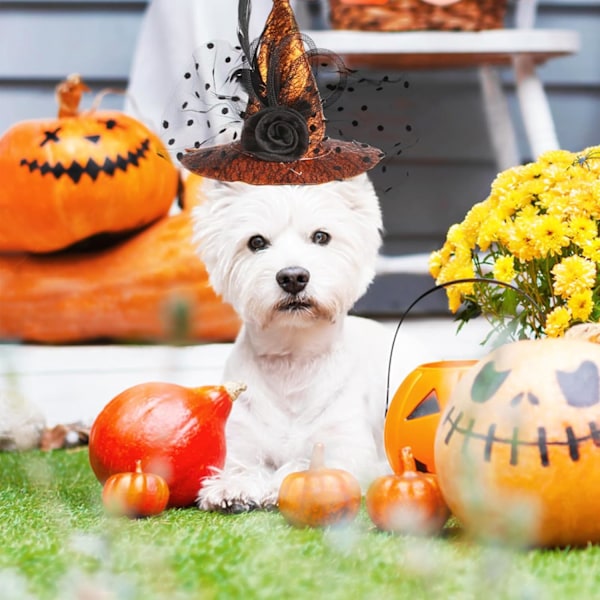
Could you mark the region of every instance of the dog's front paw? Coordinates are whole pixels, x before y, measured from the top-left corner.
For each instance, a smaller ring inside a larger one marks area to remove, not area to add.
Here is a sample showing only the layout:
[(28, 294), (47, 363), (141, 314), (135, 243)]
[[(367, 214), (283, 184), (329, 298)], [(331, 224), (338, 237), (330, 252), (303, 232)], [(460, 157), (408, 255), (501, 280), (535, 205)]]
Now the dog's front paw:
[(235, 471), (224, 471), (204, 481), (198, 497), (198, 505), (201, 510), (220, 512), (227, 514), (237, 514), (260, 509), (269, 510), (276, 508), (277, 493), (268, 482), (269, 478), (263, 473), (247, 472), (236, 469)]
[(212, 499), (206, 498), (201, 494), (199, 500), (199, 507), (203, 510), (217, 512), (224, 514), (240, 514), (256, 510), (260, 507), (252, 500), (240, 498), (222, 498), (215, 503)]

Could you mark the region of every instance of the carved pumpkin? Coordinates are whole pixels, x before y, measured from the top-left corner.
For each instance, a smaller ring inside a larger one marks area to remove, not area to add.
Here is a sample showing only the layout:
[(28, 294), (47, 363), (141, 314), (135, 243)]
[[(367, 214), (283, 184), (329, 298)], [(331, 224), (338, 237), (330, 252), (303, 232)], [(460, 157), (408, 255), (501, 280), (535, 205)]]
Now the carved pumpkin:
[(435, 440), (435, 459), (440, 488), (451, 510), (467, 529), (478, 536), (529, 545), (553, 546), (578, 545), (600, 541), (600, 523), (597, 498), (600, 487), (600, 346), (582, 340), (544, 339), (517, 342), (500, 347), (483, 359), (460, 379), (442, 416)]
[(386, 417), (384, 431), (384, 440), (388, 460), (395, 473), (399, 474), (403, 473), (402, 448), (407, 445), (411, 447), (418, 470), (431, 473), (435, 472), (433, 448), (435, 435), (441, 412), (445, 408), (454, 387), (462, 375), (478, 361), (472, 360), (450, 360), (423, 364), (414, 369), (402, 382), (394, 396)]
[(121, 232), (137, 229), (168, 213), (177, 192), (178, 173), (159, 138), (138, 121), (120, 112), (93, 110), (80, 113), (78, 107), (82, 92), (88, 90), (78, 76), (72, 76), (56, 88), (59, 107), (59, 118), (23, 121), (10, 128), (0, 140), (0, 251), (48, 252), (64, 248), (96, 234)]

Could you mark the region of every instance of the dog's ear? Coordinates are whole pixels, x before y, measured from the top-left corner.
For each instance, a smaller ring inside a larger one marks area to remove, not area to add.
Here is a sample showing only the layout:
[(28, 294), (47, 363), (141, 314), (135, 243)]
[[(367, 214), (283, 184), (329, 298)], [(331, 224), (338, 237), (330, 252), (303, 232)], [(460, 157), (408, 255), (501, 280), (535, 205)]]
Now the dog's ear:
[(202, 188), (205, 193), (209, 194), (213, 193), (217, 193), (225, 191), (229, 191), (233, 186), (233, 184), (229, 182), (224, 182), (217, 180), (213, 179), (205, 178), (202, 183)]
[(207, 202), (201, 204), (198, 208), (198, 213), (205, 214), (206, 211), (211, 212), (215, 211), (220, 212), (230, 206), (239, 196), (241, 192), (239, 186), (244, 184), (225, 182), (217, 180), (205, 178), (202, 184), (202, 192)]
[(352, 178), (343, 181), (344, 189), (342, 196), (343, 200), (352, 211), (362, 215), (368, 223), (376, 225), (377, 229), (381, 232), (383, 231), (383, 226), (380, 206), (378, 197), (372, 182), (367, 174), (362, 174)]

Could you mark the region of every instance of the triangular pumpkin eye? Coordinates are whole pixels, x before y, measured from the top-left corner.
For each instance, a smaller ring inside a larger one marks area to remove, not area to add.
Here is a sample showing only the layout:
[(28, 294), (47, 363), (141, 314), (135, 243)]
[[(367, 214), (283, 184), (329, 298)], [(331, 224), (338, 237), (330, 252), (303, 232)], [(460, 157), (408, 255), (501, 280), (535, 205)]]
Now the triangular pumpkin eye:
[(600, 385), (598, 369), (595, 363), (591, 361), (585, 361), (573, 372), (558, 371), (556, 372), (559, 385), (568, 404), (576, 408), (583, 408), (592, 406), (600, 402)]
[(471, 390), (471, 397), (474, 402), (479, 403), (484, 403), (491, 399), (510, 373), (510, 370), (506, 371), (497, 371), (493, 362), (490, 362), (483, 366), (475, 378)]
[(430, 415), (437, 414), (441, 412), (436, 390), (434, 388), (413, 410), (406, 418), (408, 420), (412, 420), (424, 417)]

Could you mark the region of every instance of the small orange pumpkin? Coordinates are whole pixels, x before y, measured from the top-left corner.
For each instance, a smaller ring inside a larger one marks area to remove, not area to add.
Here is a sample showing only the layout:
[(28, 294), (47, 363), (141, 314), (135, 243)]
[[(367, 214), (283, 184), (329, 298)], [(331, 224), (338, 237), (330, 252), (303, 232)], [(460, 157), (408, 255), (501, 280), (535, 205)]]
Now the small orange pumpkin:
[(565, 338), (520, 341), (502, 346), (487, 355), (460, 380), (441, 418), (435, 442), (435, 462), (441, 490), (452, 512), (469, 532), (475, 536), (510, 543), (541, 546), (577, 546), (600, 542), (600, 523), (597, 498), (600, 487), (600, 345), (585, 341)]
[(370, 486), (366, 495), (366, 508), (371, 519), (379, 529), (389, 532), (427, 535), (440, 533), (449, 516), (449, 511), (442, 497), (435, 475), (417, 472), (411, 447), (403, 447), (400, 457), (403, 473), (379, 477)]
[(141, 460), (136, 460), (135, 472), (131, 472), (114, 474), (106, 480), (102, 492), (102, 500), (107, 510), (112, 514), (133, 517), (145, 517), (160, 514), (167, 506), (169, 498), (169, 489), (165, 480), (158, 474), (142, 472)]
[(324, 464), (324, 444), (315, 444), (309, 469), (287, 475), (280, 486), (278, 502), (280, 512), (289, 523), (298, 527), (324, 527), (352, 521), (358, 513), (362, 496), (360, 484), (353, 475), (342, 469), (327, 468)]
[(402, 451), (403, 446), (410, 446), (419, 470), (431, 473), (435, 472), (434, 455), (434, 440), (441, 413), (445, 407), (457, 382), (468, 369), (478, 362), (475, 360), (450, 360), (427, 363), (419, 366), (407, 375), (400, 385), (393, 398), (386, 416), (384, 430), (384, 440), (387, 457), (394, 472), (400, 475), (404, 470)]
[(59, 118), (22, 121), (12, 126), (0, 140), (0, 251), (50, 252), (64, 248), (96, 234), (135, 230), (167, 214), (177, 193), (179, 175), (160, 139), (140, 122), (122, 112), (93, 110), (80, 113), (78, 107), (82, 93), (88, 89), (79, 76), (73, 75), (57, 87)]

